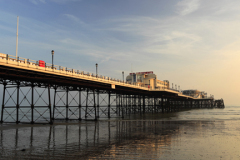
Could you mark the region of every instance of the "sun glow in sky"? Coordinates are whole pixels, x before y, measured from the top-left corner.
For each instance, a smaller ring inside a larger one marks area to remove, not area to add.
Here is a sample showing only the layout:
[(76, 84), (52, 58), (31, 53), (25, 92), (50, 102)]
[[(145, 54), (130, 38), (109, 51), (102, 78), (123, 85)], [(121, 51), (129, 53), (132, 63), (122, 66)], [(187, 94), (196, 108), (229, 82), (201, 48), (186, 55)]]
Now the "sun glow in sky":
[(154, 71), (160, 80), (169, 80), (170, 82), (181, 86), (181, 89), (197, 89), (208, 93), (214, 95), (216, 99), (221, 98), (225, 99), (225, 105), (236, 105), (240, 106), (240, 99), (239, 87), (240, 78), (239, 74), (240, 64), (240, 1), (232, 0), (150, 0), (39, 0), (0, 0), (0, 53), (15, 55), (17, 16), (19, 16), (19, 37), (18, 56), (35, 60), (43, 60), (51, 64), (51, 50), (55, 50), (54, 59), (55, 64), (89, 72), (95, 72), (95, 63), (99, 64), (98, 70), (99, 74), (119, 79), (122, 78), (122, 71), (125, 71), (125, 75), (131, 72), (148, 71)]

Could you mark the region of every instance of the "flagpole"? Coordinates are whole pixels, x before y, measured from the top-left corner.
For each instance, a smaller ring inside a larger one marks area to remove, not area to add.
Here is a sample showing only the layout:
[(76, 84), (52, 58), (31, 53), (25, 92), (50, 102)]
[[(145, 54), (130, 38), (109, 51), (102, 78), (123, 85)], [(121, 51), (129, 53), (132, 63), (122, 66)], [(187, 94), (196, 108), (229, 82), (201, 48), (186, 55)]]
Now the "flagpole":
[(17, 27), (16, 40), (16, 58), (17, 60), (18, 48), (18, 30), (19, 20), (19, 16), (17, 16)]

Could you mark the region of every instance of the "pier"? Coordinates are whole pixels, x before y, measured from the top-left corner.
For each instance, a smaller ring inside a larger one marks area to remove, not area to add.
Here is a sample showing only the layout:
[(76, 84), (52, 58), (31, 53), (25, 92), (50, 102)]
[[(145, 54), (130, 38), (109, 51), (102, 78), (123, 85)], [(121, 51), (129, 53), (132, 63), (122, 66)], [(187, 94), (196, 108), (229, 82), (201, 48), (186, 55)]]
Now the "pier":
[(123, 81), (103, 76), (96, 75), (73, 69), (41, 62), (24, 58), (7, 55), (0, 55), (0, 83), (3, 87), (3, 92), (1, 114), (1, 123), (48, 123), (52, 124), (55, 120), (97, 120), (103, 118), (123, 118), (132, 114), (158, 113), (173, 112), (187, 109), (202, 108), (224, 108), (224, 104), (223, 99), (216, 100), (212, 97), (197, 98), (184, 94), (178, 90), (162, 88), (154, 89)]

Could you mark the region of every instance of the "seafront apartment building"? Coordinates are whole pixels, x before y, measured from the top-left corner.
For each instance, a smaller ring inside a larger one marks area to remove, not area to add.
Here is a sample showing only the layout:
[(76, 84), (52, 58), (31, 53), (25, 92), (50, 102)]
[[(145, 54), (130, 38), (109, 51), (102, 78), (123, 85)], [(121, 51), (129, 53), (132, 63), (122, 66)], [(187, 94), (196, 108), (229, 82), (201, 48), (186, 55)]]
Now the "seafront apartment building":
[(167, 80), (162, 81), (157, 79), (157, 75), (154, 74), (153, 71), (148, 71), (150, 72), (142, 72), (130, 73), (126, 78), (127, 83), (131, 83), (136, 84), (143, 87), (148, 87), (150, 89), (169, 89), (169, 81)]

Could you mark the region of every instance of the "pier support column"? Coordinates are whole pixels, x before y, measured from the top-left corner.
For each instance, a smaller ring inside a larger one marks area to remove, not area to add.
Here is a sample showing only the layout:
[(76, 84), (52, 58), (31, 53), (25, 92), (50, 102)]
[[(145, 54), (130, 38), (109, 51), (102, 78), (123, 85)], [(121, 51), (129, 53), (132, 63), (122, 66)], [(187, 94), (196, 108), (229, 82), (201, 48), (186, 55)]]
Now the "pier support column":
[(89, 93), (89, 89), (87, 89), (86, 97), (86, 101), (85, 112), (85, 119), (87, 119), (88, 113), (88, 99)]
[(121, 97), (121, 105), (120, 105), (122, 112), (122, 118), (124, 118), (124, 110), (123, 97), (124, 95), (121, 94), (120, 97), (121, 95), (120, 99)]
[(126, 115), (129, 114), (128, 107), (128, 95), (125, 95), (125, 105)]
[(120, 94), (116, 94), (116, 114), (119, 118), (120, 114), (120, 101), (121, 103), (120, 98)]
[(153, 97), (154, 109), (154, 113), (157, 113), (157, 98)]
[(1, 117), (1, 123), (3, 123), (3, 114), (5, 107), (5, 95), (6, 91), (5, 93), (6, 89), (6, 84), (7, 86), (6, 80), (4, 80), (3, 85), (4, 85), (3, 90), (3, 95), (2, 104)]
[(170, 110), (170, 101), (168, 97), (167, 99), (167, 111), (169, 114)]
[(31, 124), (35, 123), (34, 122), (34, 84), (32, 81), (31, 86), (31, 93), (32, 91), (31, 100)]
[(164, 113), (164, 105), (163, 100), (164, 100), (162, 96), (161, 98), (161, 105), (162, 113)]
[(57, 86), (55, 84), (54, 89), (54, 96), (53, 109), (53, 121), (55, 119), (55, 115), (56, 103), (56, 98), (57, 90)]
[(79, 114), (79, 118), (77, 118), (81, 121), (82, 120), (81, 115), (81, 108), (82, 110), (81, 101), (81, 89), (80, 87), (78, 91), (79, 93), (79, 99), (78, 104)]
[(51, 103), (51, 99), (50, 88), (50, 83), (48, 86), (48, 95), (49, 103), (48, 107), (49, 111), (50, 122), (48, 123), (53, 124), (52, 115)]
[(97, 90), (97, 118), (99, 118), (99, 106), (100, 108), (99, 103), (99, 90)]
[(143, 114), (145, 114), (145, 106), (146, 108), (145, 100), (145, 96), (143, 94)]
[(138, 95), (138, 113), (142, 114), (142, 99), (141, 95)]
[(16, 110), (17, 108), (16, 112), (17, 110), (16, 117), (16, 122), (17, 124), (20, 123), (19, 118), (19, 94), (20, 86), (20, 82), (17, 82), (17, 99)]
[(69, 87), (67, 87), (66, 92), (66, 118), (64, 119), (68, 120), (69, 119), (68, 115), (69, 105), (68, 99), (69, 93)]
[(110, 109), (111, 101), (110, 103), (111, 95), (110, 90), (108, 93), (108, 118), (112, 118), (110, 116)]
[(98, 117), (97, 119), (97, 107), (96, 102), (95, 89), (93, 90), (93, 94), (94, 108), (94, 114), (95, 116), (94, 120), (97, 121)]

